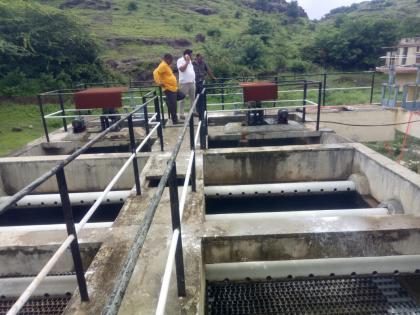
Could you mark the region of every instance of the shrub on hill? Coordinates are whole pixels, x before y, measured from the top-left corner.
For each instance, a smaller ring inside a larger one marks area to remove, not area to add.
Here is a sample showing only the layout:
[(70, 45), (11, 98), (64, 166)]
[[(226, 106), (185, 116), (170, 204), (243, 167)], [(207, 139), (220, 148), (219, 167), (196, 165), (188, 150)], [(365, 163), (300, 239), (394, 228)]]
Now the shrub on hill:
[(0, 93), (5, 95), (20, 94), (32, 94), (47, 89), (68, 85), (75, 81), (90, 80), (98, 80), (103, 78), (105, 71), (98, 57), (98, 46), (89, 34), (69, 16), (59, 10), (19, 0), (12, 2), (5, 0), (0, 0), (0, 18), (3, 22), (0, 26)]

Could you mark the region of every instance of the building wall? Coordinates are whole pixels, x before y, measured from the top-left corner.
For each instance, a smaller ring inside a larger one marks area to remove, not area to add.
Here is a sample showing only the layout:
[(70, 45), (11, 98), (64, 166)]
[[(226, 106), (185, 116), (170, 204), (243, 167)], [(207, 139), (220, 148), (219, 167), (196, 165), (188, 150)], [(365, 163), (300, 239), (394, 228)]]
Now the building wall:
[[(398, 66), (408, 65), (412, 65), (417, 63), (416, 55), (420, 53), (420, 38), (403, 38), (400, 42), (400, 46), (398, 49), (398, 56), (399, 54), (398, 62), (395, 64)], [(406, 58), (403, 56), (407, 56)], [(404, 61), (405, 58), (405, 63)]]

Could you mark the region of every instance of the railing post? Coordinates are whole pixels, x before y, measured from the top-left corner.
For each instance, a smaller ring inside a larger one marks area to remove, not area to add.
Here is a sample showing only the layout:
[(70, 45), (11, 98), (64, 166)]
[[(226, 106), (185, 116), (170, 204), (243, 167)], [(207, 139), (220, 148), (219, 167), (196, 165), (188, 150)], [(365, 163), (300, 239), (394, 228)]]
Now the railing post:
[(317, 131), (319, 130), (320, 122), (321, 103), (322, 88), (322, 84), (320, 81), (318, 84), (318, 96), (317, 113), (316, 130)]
[[(65, 116), (65, 112), (63, 99), (62, 94), (60, 89), (59, 94), (59, 100), (60, 106), (62, 113), (63, 116)], [(64, 117), (62, 118), (64, 131), (67, 132), (67, 125), (66, 118)]]
[(203, 94), (203, 102), (204, 106), (203, 114), (205, 130), (205, 136), (209, 135), (208, 134), (207, 115), (208, 117), (207, 106), (207, 93), (206, 89), (204, 89)]
[(74, 239), (70, 245), (73, 261), (77, 279), (80, 295), (82, 301), (89, 301), (89, 297), (83, 267), (77, 236), (74, 221), (73, 214), (71, 206), (65, 177), (64, 168), (61, 168), (56, 174), (57, 182), (62, 204), (63, 213), (67, 230), (68, 235), (73, 235)]
[(207, 94), (205, 88), (201, 95), (199, 96), (203, 98), (203, 104), (200, 116), (202, 124), (201, 128), (200, 129), (200, 148), (202, 149), (206, 149), (207, 145), (206, 143), (207, 125), (207, 119), (205, 114), (207, 106), (206, 102), (206, 98)]
[(38, 102), (40, 110), (42, 122), (43, 123), (43, 127), (47, 142), (50, 142), (49, 136), (48, 129), (45, 118), (45, 114), (44, 113), (42, 99), (41, 95), (38, 95), (37, 98), (38, 98)]
[[(146, 136), (149, 135), (150, 130), (149, 125), (148, 112), (147, 105), (146, 105), (144, 106), (143, 107), (143, 112), (144, 116), (145, 128)], [(147, 143), (145, 146), (147, 151), (151, 151), (151, 147), (149, 143), (149, 141), (147, 141)], [(147, 101), (147, 98), (143, 96), (142, 99), (144, 105)]]
[[(190, 146), (191, 150), (195, 153), (193, 155), (193, 159), (191, 173), (192, 191), (196, 192), (196, 171), (195, 152), (195, 145), (194, 126), (194, 121), (193, 116), (191, 116), (189, 121), (190, 141)], [(200, 128), (203, 128), (203, 123), (202, 121), (202, 127)]]
[(133, 163), (133, 173), (135, 181), (136, 191), (136, 195), (141, 195), (141, 190), (139, 174), (138, 163), (136, 153), (136, 145), (133, 126), (132, 115), (131, 115), (127, 118), (129, 130), (130, 144), (131, 153), (135, 155), (135, 156), (132, 163)]
[(326, 71), (324, 71), (323, 78), (323, 98), (322, 105), (325, 106), (326, 98), (326, 93), (327, 79), (327, 75)]
[(224, 86), (224, 78), (222, 78), (221, 83), (221, 94), (222, 110), (226, 109), (225, 108), (224, 103), (225, 102), (224, 93), (225, 93)]
[(158, 135), (160, 143), (161, 151), (164, 151), (164, 149), (163, 132), (162, 127), (163, 123), (161, 119), (161, 114), (159, 104), (159, 99), (158, 99), (156, 91), (154, 93), (154, 100), (155, 112), (157, 113), (156, 117), (156, 121), (160, 124), (157, 130)]
[(178, 191), (177, 184), (177, 178), (176, 163), (174, 162), (171, 172), (168, 179), (168, 183), (170, 195), (172, 226), (173, 231), (178, 228), (179, 232), (179, 237), (175, 254), (175, 260), (177, 281), (178, 295), (180, 297), (186, 297), (185, 279), (182, 242), (181, 223), (179, 205)]
[(305, 80), (304, 79), (303, 96), (303, 105), (302, 118), (302, 122), (305, 123), (306, 121), (306, 107), (307, 91), (307, 81)]
[(164, 109), (163, 94), (162, 87), (159, 86), (159, 98), (161, 110), (160, 108), (161, 118), (161, 120), (163, 128), (165, 128), (165, 124)]
[(370, 98), (370, 104), (372, 104), (373, 100), (374, 89), (375, 81), (375, 72), (372, 73), (371, 82)]

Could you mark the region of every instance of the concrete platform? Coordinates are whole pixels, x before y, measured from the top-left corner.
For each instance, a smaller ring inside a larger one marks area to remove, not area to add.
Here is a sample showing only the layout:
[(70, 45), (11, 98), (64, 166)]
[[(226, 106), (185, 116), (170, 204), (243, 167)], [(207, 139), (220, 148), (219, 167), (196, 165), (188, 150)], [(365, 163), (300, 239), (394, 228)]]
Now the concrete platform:
[[(300, 259), (333, 258), (420, 254), (420, 176), (360, 144), (351, 142), (328, 131), (315, 134), (320, 138), (320, 144), (245, 148), (233, 148), (197, 150), (197, 192), (193, 193), (190, 187), (182, 220), (182, 234), (187, 294), (185, 298), (178, 298), (175, 277), (173, 272), (166, 310), (166, 314), (204, 314), (205, 300), (205, 264), (240, 262), (283, 261)], [(367, 180), (367, 187), (356, 186), (360, 193), (368, 193), (379, 202), (396, 199), (400, 202), (405, 214), (377, 216), (334, 216), (319, 218), (294, 218), (279, 220), (258, 219), (254, 220), (205, 221), (205, 206), (204, 185), (225, 185), (306, 181), (346, 180), (355, 173)], [(110, 295), (117, 276), (128, 254), (136, 232), (143, 220), (156, 188), (149, 185), (151, 180), (160, 178), (182, 127), (173, 126), (164, 129), (165, 151), (161, 152), (158, 142), (154, 144), (151, 152), (139, 154), (142, 165), (141, 181), (142, 195), (128, 198), (111, 228), (87, 229), (79, 235), (84, 253), (90, 302), (81, 303), (77, 289), (63, 314), (101, 314)], [(120, 308), (119, 314), (154, 314), (157, 303), (172, 234), (169, 193), (167, 188), (163, 195)], [(22, 264), (4, 270), (5, 275), (30, 268), (35, 273), (52, 251), (65, 237), (65, 231), (0, 232), (4, 264), (11, 259), (22, 259)], [(185, 175), (190, 149), (189, 139), (186, 135), (177, 160), (178, 175), (181, 179)], [(103, 174), (113, 171), (112, 163), (120, 164), (126, 154), (111, 155), (107, 154), (93, 156), (96, 165), (103, 160), (110, 159), (101, 168)], [(295, 130), (277, 130), (277, 137), (296, 132), (301, 135), (315, 135), (314, 131), (299, 128)], [(59, 264), (58, 270), (72, 270), (71, 260), (67, 257), (65, 262)], [(11, 169), (21, 162), (2, 160), (0, 165), (9, 163), (7, 169)], [(132, 178), (123, 177), (124, 185), (134, 185)], [(213, 130), (221, 136), (226, 136), (224, 131), (218, 127)], [(254, 136), (260, 132), (256, 129), (247, 131)], [(97, 182), (99, 186), (106, 182), (106, 178)], [(96, 173), (92, 177), (99, 178)]]

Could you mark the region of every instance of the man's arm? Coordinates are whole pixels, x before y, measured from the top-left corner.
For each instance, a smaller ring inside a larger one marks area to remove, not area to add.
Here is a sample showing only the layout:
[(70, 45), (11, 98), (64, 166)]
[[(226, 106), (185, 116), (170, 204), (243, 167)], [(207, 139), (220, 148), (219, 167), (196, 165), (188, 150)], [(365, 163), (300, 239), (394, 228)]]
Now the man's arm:
[(210, 67), (206, 64), (206, 66), (207, 74), (214, 80), (218, 79), (214, 76), (214, 75)]
[(164, 87), (164, 85), (161, 80), (162, 70), (160, 66), (158, 67), (153, 71), (153, 75), (155, 83), (159, 86)]
[(181, 59), (178, 60), (177, 65), (178, 69), (182, 72), (185, 72), (186, 68), (187, 70), (188, 65), (191, 61), (190, 57), (187, 54), (184, 58), (185, 62), (183, 64), (183, 60)]

